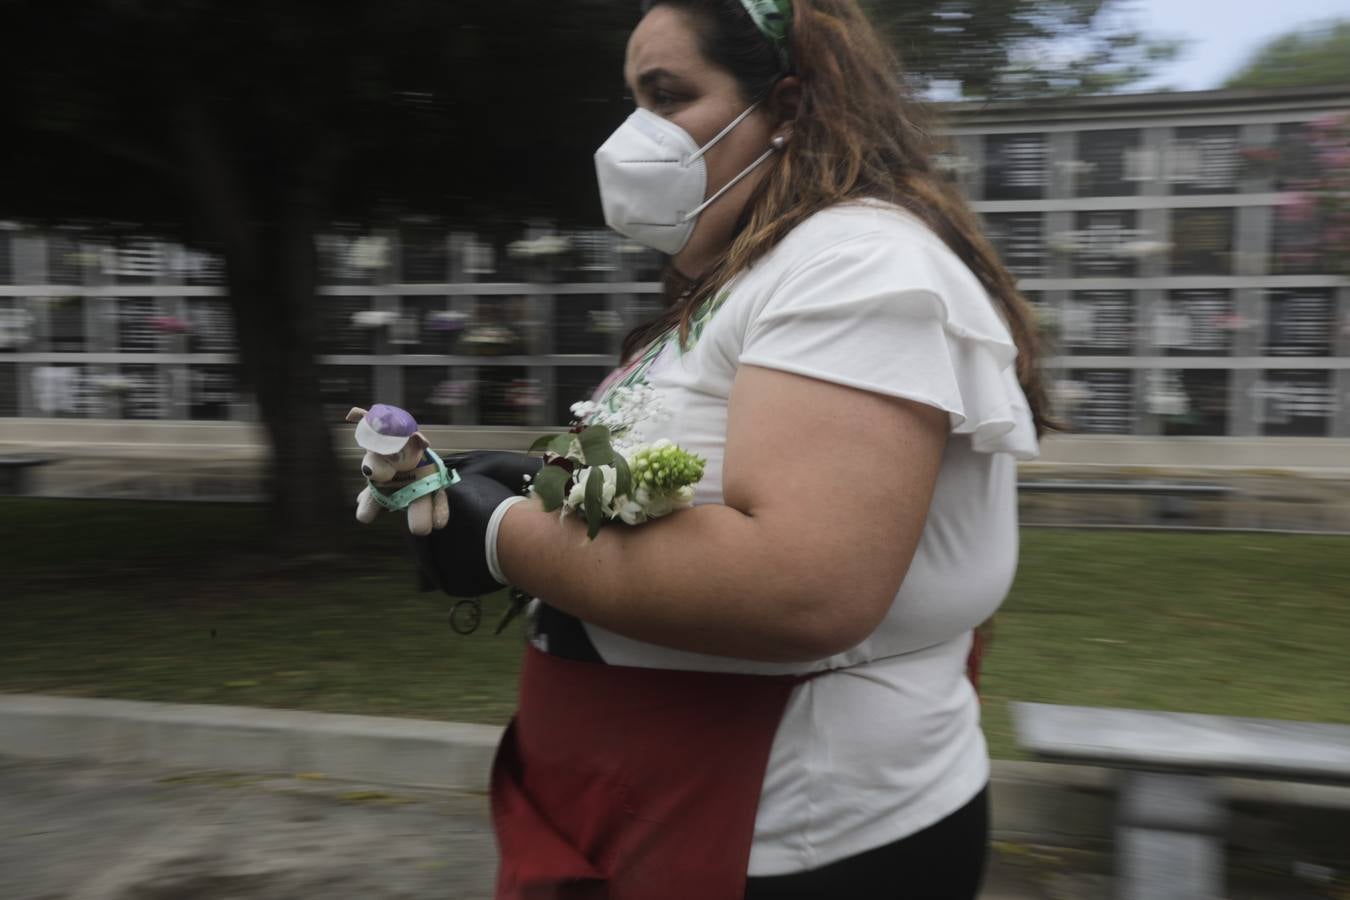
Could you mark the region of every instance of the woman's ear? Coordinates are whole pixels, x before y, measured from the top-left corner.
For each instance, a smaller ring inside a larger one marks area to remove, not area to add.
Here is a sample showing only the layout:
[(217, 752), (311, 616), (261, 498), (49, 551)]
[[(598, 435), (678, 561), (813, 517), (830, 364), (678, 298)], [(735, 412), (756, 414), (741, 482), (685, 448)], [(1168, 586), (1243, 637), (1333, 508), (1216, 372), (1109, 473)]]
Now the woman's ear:
[(801, 79), (794, 75), (787, 75), (780, 79), (771, 90), (769, 97), (769, 110), (776, 128), (794, 121), (798, 113), (801, 101)]

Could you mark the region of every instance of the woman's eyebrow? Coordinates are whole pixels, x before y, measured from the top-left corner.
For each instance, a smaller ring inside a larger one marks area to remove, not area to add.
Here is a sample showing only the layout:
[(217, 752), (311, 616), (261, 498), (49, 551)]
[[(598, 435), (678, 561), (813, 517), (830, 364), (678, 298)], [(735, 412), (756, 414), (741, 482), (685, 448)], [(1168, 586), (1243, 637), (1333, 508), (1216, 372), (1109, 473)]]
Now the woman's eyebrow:
[(667, 78), (676, 81), (680, 81), (679, 76), (668, 70), (663, 68), (657, 67), (645, 71), (638, 76), (637, 85), (640, 89), (648, 87), (653, 83), (663, 78)]

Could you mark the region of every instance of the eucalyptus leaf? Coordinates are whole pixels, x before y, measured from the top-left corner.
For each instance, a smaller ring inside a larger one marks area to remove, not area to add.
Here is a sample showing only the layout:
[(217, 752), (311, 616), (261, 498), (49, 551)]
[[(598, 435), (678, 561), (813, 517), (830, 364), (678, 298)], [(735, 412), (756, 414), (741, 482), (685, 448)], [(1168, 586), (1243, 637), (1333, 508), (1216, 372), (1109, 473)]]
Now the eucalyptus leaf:
[(585, 488), (585, 511), (588, 528), (588, 537), (594, 539), (604, 521), (604, 514), (602, 510), (604, 478), (603, 474), (598, 467), (592, 467)]
[(625, 459), (621, 453), (615, 452), (613, 456), (613, 464), (616, 470), (616, 496), (625, 495), (630, 495), (632, 485), (631, 472)]
[(545, 465), (540, 470), (533, 482), (534, 492), (541, 500), (546, 511), (552, 511), (561, 507), (565, 496), (567, 482), (569, 478), (569, 473), (559, 466)]
[(613, 465), (614, 452), (610, 443), (610, 433), (607, 427), (600, 425), (594, 425), (586, 428), (578, 435), (586, 465), (590, 466)]
[(555, 438), (555, 435), (544, 435), (534, 440), (526, 452), (531, 453), (546, 449)]
[(559, 456), (566, 456), (572, 445), (573, 436), (569, 433), (555, 436), (548, 443), (548, 449)]

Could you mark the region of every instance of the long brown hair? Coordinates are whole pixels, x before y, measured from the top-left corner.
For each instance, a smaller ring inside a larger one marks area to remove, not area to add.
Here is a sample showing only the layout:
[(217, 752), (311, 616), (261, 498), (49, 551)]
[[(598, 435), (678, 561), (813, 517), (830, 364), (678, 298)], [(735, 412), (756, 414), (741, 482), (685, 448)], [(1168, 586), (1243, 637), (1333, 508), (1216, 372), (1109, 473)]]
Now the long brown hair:
[[(1049, 417), (1039, 360), (1040, 350), (1032, 312), (958, 189), (936, 170), (931, 159), (942, 146), (932, 133), (926, 108), (906, 94), (898, 61), (853, 0), (793, 0), (794, 13), (790, 29), (790, 69), (801, 81), (801, 101), (792, 124), (792, 138), (749, 200), (735, 239), (707, 272), (690, 284), (668, 267), (665, 287), (671, 304), (663, 314), (626, 335), (622, 352), (626, 359), (677, 325), (681, 342), (687, 339), (691, 319), (729, 280), (754, 264), (811, 215), (842, 202), (872, 197), (891, 202), (923, 220), (971, 270), (998, 306), (1018, 349), (1017, 376), (1027, 398), (1038, 435), (1057, 426)], [(733, 74), (747, 103), (765, 99), (784, 72), (780, 58), (737, 0), (646, 0), (643, 11), (662, 4), (690, 13), (705, 57)]]

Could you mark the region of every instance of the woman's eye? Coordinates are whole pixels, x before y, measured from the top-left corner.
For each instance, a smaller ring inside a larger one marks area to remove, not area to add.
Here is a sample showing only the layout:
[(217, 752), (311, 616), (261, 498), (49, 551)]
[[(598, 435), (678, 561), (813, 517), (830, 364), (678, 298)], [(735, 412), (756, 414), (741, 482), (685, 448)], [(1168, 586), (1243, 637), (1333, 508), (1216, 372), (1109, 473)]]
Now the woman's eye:
[(666, 91), (662, 91), (658, 90), (653, 93), (651, 98), (654, 106), (658, 108), (664, 108), (672, 106), (677, 102), (677, 98), (672, 94)]

